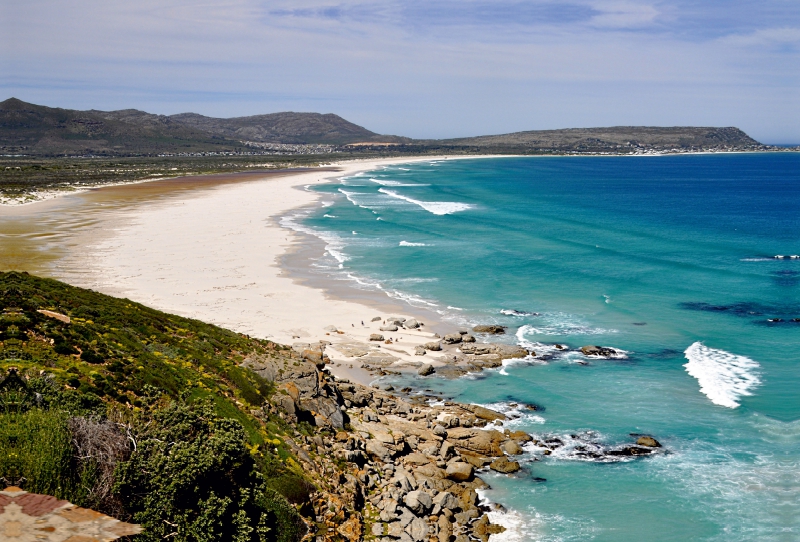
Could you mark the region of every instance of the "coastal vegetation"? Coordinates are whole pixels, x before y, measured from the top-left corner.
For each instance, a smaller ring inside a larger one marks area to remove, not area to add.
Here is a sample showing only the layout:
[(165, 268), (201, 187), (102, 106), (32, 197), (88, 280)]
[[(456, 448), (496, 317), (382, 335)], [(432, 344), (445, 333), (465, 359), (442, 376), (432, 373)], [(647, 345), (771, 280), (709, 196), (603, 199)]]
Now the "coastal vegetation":
[(299, 511), (308, 506), (312, 481), (295, 460), (285, 440), (298, 432), (269, 410), (274, 385), (237, 365), (247, 354), (292, 359), (285, 348), (194, 321), (154, 311), (143, 306), (49, 280), (14, 272), (0, 275), (0, 293), (3, 309), (0, 319), (0, 371), (0, 474), (6, 483), (65, 499), (145, 526), (145, 532), (137, 540), (238, 540), (297, 541), (308, 531)]

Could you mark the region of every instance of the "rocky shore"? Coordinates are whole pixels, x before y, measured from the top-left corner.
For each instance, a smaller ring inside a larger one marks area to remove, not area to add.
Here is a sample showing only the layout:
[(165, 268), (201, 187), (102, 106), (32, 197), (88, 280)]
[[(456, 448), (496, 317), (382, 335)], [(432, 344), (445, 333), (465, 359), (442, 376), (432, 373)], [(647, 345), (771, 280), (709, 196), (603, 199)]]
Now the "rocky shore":
[[(505, 414), (484, 407), (447, 402), (422, 395), (405, 395), (388, 386), (381, 389), (333, 376), (328, 369), (333, 362), (325, 353), (330, 341), (322, 341), (318, 344), (295, 343), (291, 358), (248, 357), (242, 365), (277, 385), (270, 408), (293, 427), (309, 427), (314, 431), (298, 431), (288, 442), (304, 470), (317, 485), (312, 500), (314, 522), (309, 524), (309, 536), (320, 542), (339, 540), (379, 540), (383, 542), (465, 542), (472, 540), (488, 541), (491, 535), (505, 531), (505, 527), (490, 522), (488, 512), (503, 507), (480, 502), (479, 491), (488, 487), (479, 474), (490, 470), (512, 476), (526, 468), (518, 462), (525, 445), (548, 455), (562, 448), (577, 458), (609, 458), (648, 455), (661, 445), (649, 436), (641, 436), (635, 445), (609, 448), (574, 435), (571, 444), (557, 438), (537, 438), (529, 434), (504, 428)], [(453, 377), (468, 371), (499, 366), (504, 359), (528, 356), (534, 353), (517, 346), (477, 343), (468, 331), (460, 331), (422, 345), (425, 352), (445, 353), (433, 363), (413, 363), (420, 374), (440, 373)], [(336, 345), (338, 356), (344, 352), (376, 375), (386, 374), (394, 363), (408, 367), (408, 362), (381, 358), (374, 347), (350, 342)], [(404, 324), (398, 319), (384, 327)]]

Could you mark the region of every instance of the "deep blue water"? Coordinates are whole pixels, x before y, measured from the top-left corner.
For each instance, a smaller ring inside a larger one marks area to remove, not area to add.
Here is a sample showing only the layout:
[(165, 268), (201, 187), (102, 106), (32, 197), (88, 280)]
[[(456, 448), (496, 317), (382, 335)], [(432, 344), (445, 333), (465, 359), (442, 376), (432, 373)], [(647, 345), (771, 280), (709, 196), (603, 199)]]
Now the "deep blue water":
[[(525, 540), (800, 540), (800, 320), (800, 266), (800, 226), (800, 153), (636, 157), (567, 157), (446, 160), (389, 167), (323, 185), (324, 205), (303, 221), (328, 243), (328, 253), (318, 263), (318, 270), (438, 313), (453, 324), (501, 323), (510, 327), (505, 340), (533, 346), (542, 359), (520, 361), (475, 377), (452, 381), (431, 377), (411, 382), (461, 400), (512, 410), (511, 403), (535, 403), (545, 410), (524, 412), (512, 425), (538, 435), (561, 437), (569, 446), (548, 457), (532, 446), (524, 456), (525, 470), (517, 477), (486, 476), (493, 488), (486, 496), (507, 506), (518, 525), (505, 538)], [(609, 445), (631, 442), (630, 432), (654, 434), (669, 452), (645, 459), (611, 463), (578, 459), (568, 451), (588, 442)], [(573, 350), (589, 343), (621, 349), (620, 359), (588, 361)], [(572, 349), (566, 352), (554, 350), (556, 342)]]

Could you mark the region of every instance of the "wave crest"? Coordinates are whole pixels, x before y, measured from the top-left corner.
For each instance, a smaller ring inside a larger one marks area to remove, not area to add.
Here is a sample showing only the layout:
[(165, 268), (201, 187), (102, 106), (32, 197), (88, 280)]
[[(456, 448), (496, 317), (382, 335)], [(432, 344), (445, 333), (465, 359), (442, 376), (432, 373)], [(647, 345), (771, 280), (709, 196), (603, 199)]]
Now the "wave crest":
[(404, 201), (414, 204), (435, 215), (445, 215), (467, 210), (472, 209), (474, 205), (456, 202), (427, 202), (413, 199), (388, 189), (380, 188), (379, 192)]
[(714, 404), (730, 408), (736, 408), (741, 405), (738, 401), (740, 397), (753, 395), (750, 391), (762, 383), (757, 372), (760, 367), (759, 363), (749, 358), (721, 350), (708, 347), (701, 342), (695, 342), (685, 350), (685, 356), (688, 361), (684, 366), (688, 374), (698, 380), (701, 393), (705, 394)]

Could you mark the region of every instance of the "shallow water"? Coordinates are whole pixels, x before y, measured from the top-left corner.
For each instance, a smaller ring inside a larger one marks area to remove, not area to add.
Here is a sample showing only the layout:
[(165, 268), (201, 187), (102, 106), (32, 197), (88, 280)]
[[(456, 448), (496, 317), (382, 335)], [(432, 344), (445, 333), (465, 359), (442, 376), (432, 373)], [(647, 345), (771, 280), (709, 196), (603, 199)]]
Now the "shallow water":
[[(517, 477), (486, 476), (493, 488), (486, 496), (509, 507), (507, 540), (637, 540), (646, 535), (663, 540), (793, 540), (800, 537), (800, 408), (798, 354), (800, 347), (800, 280), (800, 232), (800, 154), (742, 154), (651, 157), (565, 158), (513, 158), (439, 161), (389, 167), (326, 184), (323, 205), (301, 223), (324, 239), (329, 250), (315, 265), (317, 273), (350, 280), (354, 287), (378, 291), (435, 313), (454, 324), (499, 323), (510, 327), (503, 340), (532, 346), (543, 359), (513, 362), (503, 368), (453, 382), (431, 377), (411, 382), (460, 400), (509, 409), (511, 403), (535, 403), (545, 409), (525, 412), (512, 425), (537, 434), (558, 436), (573, 446), (630, 443), (630, 433), (654, 434), (669, 453), (638, 460), (611, 463), (581, 460), (566, 451), (547, 457), (532, 448), (525, 453), (526, 469)], [(589, 343), (620, 349), (619, 360), (587, 359), (573, 350)], [(553, 349), (555, 342), (571, 348), (566, 352)]]

